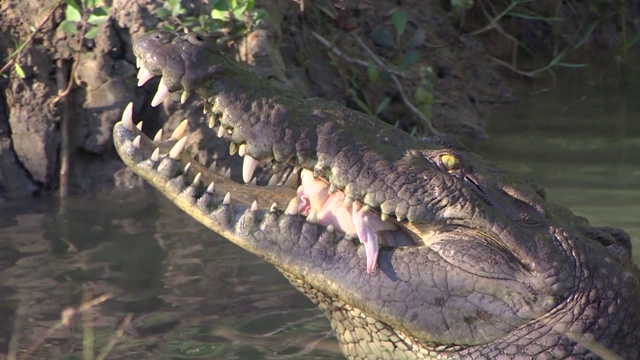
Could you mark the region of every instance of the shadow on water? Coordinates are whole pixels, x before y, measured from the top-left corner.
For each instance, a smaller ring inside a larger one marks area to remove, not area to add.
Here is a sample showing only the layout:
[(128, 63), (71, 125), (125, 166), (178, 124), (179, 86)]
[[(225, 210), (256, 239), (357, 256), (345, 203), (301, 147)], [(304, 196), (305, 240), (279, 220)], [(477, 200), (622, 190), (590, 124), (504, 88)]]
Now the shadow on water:
[[(83, 351), (94, 348), (96, 353), (110, 340), (128, 312), (134, 315), (131, 325), (110, 354), (110, 359), (342, 359), (326, 319), (306, 298), (293, 289), (273, 267), (205, 229), (183, 214), (156, 192), (147, 190), (129, 194), (101, 193), (70, 199), (64, 213), (60, 215), (56, 199), (30, 199), (0, 204), (0, 337), (0, 355), (36, 343), (60, 318), (61, 310), (71, 306), (76, 307), (88, 298), (111, 293), (112, 298), (92, 309), (92, 316), (76, 316), (70, 325), (54, 332), (30, 358), (37, 359), (80, 359)], [(497, 109), (492, 116), (491, 140), (473, 144), (473, 148), (498, 163), (535, 179), (547, 189), (549, 199), (587, 217), (595, 224), (623, 227), (632, 235), (635, 248), (640, 250), (640, 225), (637, 217), (640, 212), (640, 124), (634, 114), (640, 114), (640, 103), (624, 101), (638, 97), (601, 87), (558, 90)], [(640, 263), (638, 250), (634, 259)]]

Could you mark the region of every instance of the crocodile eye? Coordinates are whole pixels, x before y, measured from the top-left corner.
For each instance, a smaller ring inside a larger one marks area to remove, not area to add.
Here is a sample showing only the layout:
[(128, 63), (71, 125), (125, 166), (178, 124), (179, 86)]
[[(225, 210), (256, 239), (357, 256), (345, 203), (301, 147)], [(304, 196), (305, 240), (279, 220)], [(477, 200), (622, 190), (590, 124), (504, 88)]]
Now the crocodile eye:
[(453, 172), (458, 171), (462, 168), (460, 162), (457, 157), (451, 154), (442, 154), (440, 157), (440, 161), (443, 168), (449, 172)]

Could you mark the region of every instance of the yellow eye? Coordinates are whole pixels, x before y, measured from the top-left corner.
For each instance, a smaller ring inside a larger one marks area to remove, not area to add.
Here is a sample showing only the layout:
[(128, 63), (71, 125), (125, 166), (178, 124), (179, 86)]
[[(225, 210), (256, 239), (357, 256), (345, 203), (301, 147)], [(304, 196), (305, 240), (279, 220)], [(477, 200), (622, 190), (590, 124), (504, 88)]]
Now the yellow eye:
[(444, 154), (440, 156), (440, 160), (442, 165), (446, 170), (450, 172), (452, 171), (456, 171), (460, 169), (461, 165), (458, 159), (454, 155), (450, 154)]

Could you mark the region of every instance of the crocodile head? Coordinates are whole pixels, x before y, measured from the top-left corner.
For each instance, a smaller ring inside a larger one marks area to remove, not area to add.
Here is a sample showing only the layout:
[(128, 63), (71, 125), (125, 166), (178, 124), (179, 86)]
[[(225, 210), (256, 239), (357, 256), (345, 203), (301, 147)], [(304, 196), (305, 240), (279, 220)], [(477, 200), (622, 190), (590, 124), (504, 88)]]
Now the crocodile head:
[[(211, 130), (231, 140), (231, 149), (243, 158), (239, 181), (192, 159), (185, 147), (187, 122), (182, 123), (168, 140), (147, 138), (134, 125), (130, 105), (113, 131), (116, 148), (126, 164), (196, 220), (231, 241), (271, 263), (326, 313), (348, 358), (392, 359), (438, 357), (485, 357), (551, 354), (557, 358), (594, 354), (594, 347), (615, 352), (637, 351), (637, 326), (602, 326), (602, 319), (638, 318), (638, 271), (629, 259), (630, 246), (623, 232), (592, 227), (569, 211), (547, 203), (542, 188), (494, 166), (454, 142), (441, 138), (418, 139), (376, 119), (322, 99), (303, 99), (291, 91), (277, 88), (254, 76), (197, 36), (158, 31), (145, 34), (133, 44), (138, 63), (140, 85), (155, 75), (163, 76), (152, 105), (160, 104), (170, 92), (183, 91), (183, 100), (194, 91), (204, 98)], [(269, 181), (254, 178), (258, 167), (262, 173), (276, 169)], [(606, 297), (594, 308), (594, 295)], [(606, 281), (614, 281), (617, 286), (607, 287)], [(623, 339), (633, 331), (635, 338)]]

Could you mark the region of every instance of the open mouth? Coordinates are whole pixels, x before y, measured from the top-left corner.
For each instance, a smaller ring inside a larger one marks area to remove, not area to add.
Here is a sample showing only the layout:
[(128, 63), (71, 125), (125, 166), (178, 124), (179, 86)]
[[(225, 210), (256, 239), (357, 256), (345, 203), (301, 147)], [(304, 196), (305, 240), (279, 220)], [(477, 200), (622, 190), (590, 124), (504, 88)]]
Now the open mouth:
[[(164, 140), (161, 129), (153, 139), (147, 138), (141, 131), (141, 123), (134, 125), (132, 103), (123, 112), (122, 121), (115, 125), (114, 137), (118, 151), (127, 164), (134, 169), (147, 169), (142, 176), (156, 186), (160, 184), (169, 190), (163, 191), (168, 196), (178, 197), (212, 214), (233, 202), (246, 210), (257, 211), (283, 212), (287, 215), (305, 215), (307, 222), (319, 224), (332, 231), (358, 241), (364, 245), (366, 260), (366, 269), (369, 274), (375, 270), (380, 246), (416, 246), (416, 239), (412, 238), (402, 223), (385, 215), (381, 216), (379, 209), (374, 209), (349, 196), (319, 175), (297, 163), (295, 158), (280, 163), (273, 157), (256, 155), (250, 152), (251, 146), (249, 142), (239, 144), (230, 139), (230, 155), (236, 153), (242, 158), (241, 175), (242, 183), (231, 179), (229, 169), (221, 170), (215, 166), (206, 166), (195, 161), (186, 151), (188, 121), (183, 121), (169, 137)], [(207, 102), (204, 109), (214, 109), (209, 124), (210, 131), (216, 131), (219, 138), (231, 138), (226, 134), (233, 134), (234, 127), (217, 121), (221, 116), (215, 112), (215, 106)], [(148, 69), (143, 60), (137, 57), (138, 73), (138, 86), (142, 86), (161, 71)], [(164, 76), (152, 101), (152, 106), (157, 106), (165, 100), (171, 92), (164, 82)], [(184, 103), (190, 92), (183, 90), (182, 102)], [(256, 180), (256, 169), (260, 169), (261, 181)]]

